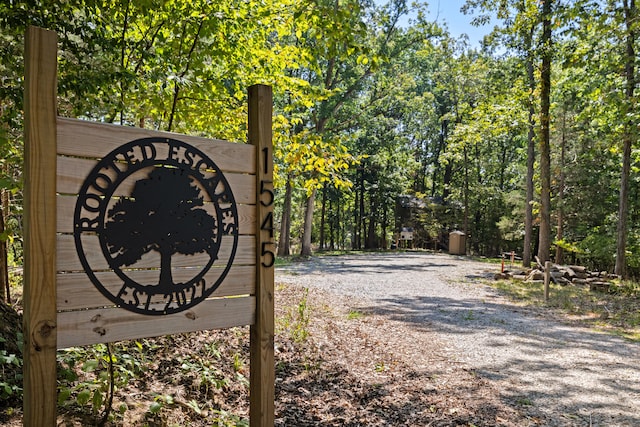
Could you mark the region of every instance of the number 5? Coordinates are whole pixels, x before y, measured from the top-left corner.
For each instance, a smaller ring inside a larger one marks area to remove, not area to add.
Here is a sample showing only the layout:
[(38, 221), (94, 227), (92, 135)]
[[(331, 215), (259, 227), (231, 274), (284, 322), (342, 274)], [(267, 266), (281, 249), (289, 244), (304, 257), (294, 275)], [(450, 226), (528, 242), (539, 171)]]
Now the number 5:
[(266, 268), (272, 267), (274, 265), (275, 261), (275, 255), (272, 251), (267, 249), (266, 246), (270, 244), (273, 244), (273, 242), (262, 242), (262, 251), (261, 255), (264, 257), (265, 255), (269, 255), (270, 259), (269, 263), (262, 262), (262, 266)]
[(274, 192), (266, 187), (266, 184), (272, 184), (272, 181), (269, 181), (263, 180), (261, 181), (260, 182), (260, 195), (267, 193), (269, 196), (269, 201), (265, 203), (264, 201), (260, 201), (261, 205), (267, 207), (272, 205), (274, 201)]

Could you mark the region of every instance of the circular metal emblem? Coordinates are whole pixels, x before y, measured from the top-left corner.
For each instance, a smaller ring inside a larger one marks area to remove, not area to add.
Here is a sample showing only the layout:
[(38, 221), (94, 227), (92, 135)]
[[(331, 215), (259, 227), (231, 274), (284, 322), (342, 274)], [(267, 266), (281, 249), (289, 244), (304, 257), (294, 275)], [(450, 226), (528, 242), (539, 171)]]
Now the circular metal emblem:
[(84, 270), (98, 290), (116, 305), (136, 313), (155, 315), (171, 314), (191, 308), (207, 298), (222, 283), (232, 264), (238, 244), (238, 214), (233, 194), (225, 177), (213, 161), (200, 150), (179, 140), (167, 138), (145, 138), (132, 141), (119, 147), (103, 158), (92, 170), (81, 187), (76, 204), (74, 216), (74, 235), (77, 252)]

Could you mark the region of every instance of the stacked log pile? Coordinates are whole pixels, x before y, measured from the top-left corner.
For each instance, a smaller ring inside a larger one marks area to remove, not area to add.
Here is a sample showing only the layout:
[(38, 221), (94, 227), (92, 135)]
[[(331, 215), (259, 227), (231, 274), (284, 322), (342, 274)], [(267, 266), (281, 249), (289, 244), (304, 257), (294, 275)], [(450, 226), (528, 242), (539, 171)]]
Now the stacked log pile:
[[(562, 265), (552, 264), (550, 272), (550, 280), (554, 283), (564, 286), (571, 284), (581, 286), (588, 286), (591, 291), (609, 292), (616, 286), (613, 281), (619, 277), (605, 271), (601, 272), (597, 272), (589, 271), (586, 267), (575, 265)], [(514, 271), (506, 270), (502, 273), (496, 274), (496, 279), (507, 279), (522, 280), (528, 282), (544, 282), (545, 266), (538, 262), (536, 268), (528, 270), (518, 271)]]

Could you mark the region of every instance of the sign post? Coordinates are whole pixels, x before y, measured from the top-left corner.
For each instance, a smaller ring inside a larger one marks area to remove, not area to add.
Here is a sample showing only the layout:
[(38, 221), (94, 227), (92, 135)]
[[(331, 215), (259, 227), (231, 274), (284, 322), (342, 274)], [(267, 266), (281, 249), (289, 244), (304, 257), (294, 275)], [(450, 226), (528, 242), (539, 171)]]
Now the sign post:
[(56, 426), (56, 341), (57, 337), (56, 320), (56, 157), (57, 35), (53, 32), (29, 26), (25, 42), (25, 94), (24, 98), (25, 146), (25, 183), (24, 188), (25, 196), (24, 217), (25, 235), (24, 296), (24, 426)]
[(274, 273), (272, 107), (271, 87), (259, 85), (249, 88), (249, 144), (246, 144), (56, 117), (56, 34), (30, 26), (26, 36), (25, 121), (25, 216), (24, 425), (38, 427), (56, 425), (56, 349), (61, 348), (245, 325), (251, 325), (250, 407), (251, 427), (274, 425)]
[(273, 266), (275, 261), (273, 207), (274, 202), (272, 149), (272, 92), (269, 86), (256, 85), (249, 88), (249, 142), (256, 147), (256, 185), (257, 193), (256, 201), (257, 219), (260, 226), (256, 233), (256, 287), (256, 321), (251, 327), (251, 357), (250, 376), (251, 380), (250, 401), (251, 427), (265, 427), (274, 425), (275, 370), (274, 359), (274, 277)]

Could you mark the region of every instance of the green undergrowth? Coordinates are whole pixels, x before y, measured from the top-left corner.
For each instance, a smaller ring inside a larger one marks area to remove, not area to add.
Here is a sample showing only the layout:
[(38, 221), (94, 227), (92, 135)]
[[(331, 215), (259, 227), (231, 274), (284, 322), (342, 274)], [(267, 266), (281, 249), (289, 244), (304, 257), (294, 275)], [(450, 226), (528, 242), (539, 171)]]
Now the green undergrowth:
[[(196, 333), (150, 339), (69, 348), (58, 352), (58, 409), (66, 418), (96, 425), (147, 425), (151, 426), (170, 425), (199, 425), (204, 418), (218, 426), (248, 426), (246, 417), (234, 414), (226, 407), (219, 405), (220, 397), (232, 390), (235, 395), (244, 395), (249, 388), (248, 367), (242, 342), (248, 337), (241, 327), (220, 333)], [(138, 395), (134, 402), (126, 397), (131, 394)]]
[[(223, 427), (243, 427), (249, 425), (247, 409), (249, 385), (248, 328), (232, 328), (224, 331), (208, 331), (155, 338), (68, 348), (57, 352), (57, 408), (59, 425), (130, 426), (192, 426), (213, 425)], [(3, 394), (0, 400), (0, 425), (11, 420), (17, 425), (22, 412), (22, 384), (3, 375), (0, 379)], [(6, 351), (0, 351), (0, 372), (7, 372), (8, 365), (22, 367), (22, 353), (9, 355)], [(239, 413), (234, 412), (236, 408), (246, 408)]]
[(588, 286), (580, 285), (572, 285), (562, 286), (550, 283), (549, 301), (544, 301), (544, 287), (541, 283), (512, 280), (489, 281), (490, 286), (498, 289), (512, 300), (527, 306), (552, 308), (558, 314), (569, 320), (619, 335), (633, 341), (640, 341), (640, 284), (631, 282), (623, 282), (615, 284), (609, 292), (590, 291)]
[(361, 319), (367, 315), (363, 312), (358, 310), (350, 310), (348, 314), (347, 315), (347, 319), (350, 320), (357, 320)]
[[(59, 425), (132, 426), (199, 426), (239, 427), (248, 426), (249, 361), (249, 327), (235, 328), (69, 348), (57, 351), (57, 408)], [(22, 372), (23, 357), (22, 349), (10, 344), (4, 336), (0, 342), (0, 425), (19, 425), (23, 407)], [(276, 317), (276, 327), (285, 342), (291, 342), (293, 346), (303, 345), (309, 337), (309, 324), (312, 314), (309, 299), (309, 289), (292, 292)], [(6, 310), (14, 319), (3, 323), (13, 323), (16, 327), (11, 329), (12, 343), (23, 341), (18, 329), (22, 321), (13, 310)], [(289, 291), (281, 285), (276, 285), (282, 293)]]
[[(295, 343), (302, 343), (306, 341), (309, 336), (310, 308), (308, 303), (309, 289), (303, 287), (302, 294), (297, 304), (286, 308), (284, 315), (278, 317), (276, 325), (277, 333), (283, 333), (289, 336)], [(279, 284), (278, 289), (285, 292), (285, 287)]]

